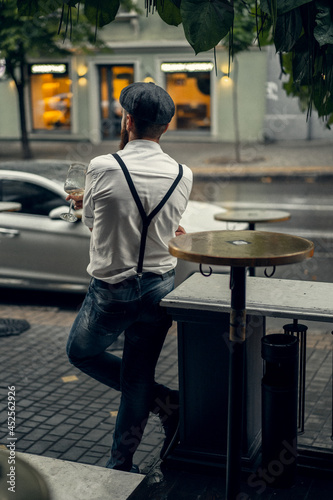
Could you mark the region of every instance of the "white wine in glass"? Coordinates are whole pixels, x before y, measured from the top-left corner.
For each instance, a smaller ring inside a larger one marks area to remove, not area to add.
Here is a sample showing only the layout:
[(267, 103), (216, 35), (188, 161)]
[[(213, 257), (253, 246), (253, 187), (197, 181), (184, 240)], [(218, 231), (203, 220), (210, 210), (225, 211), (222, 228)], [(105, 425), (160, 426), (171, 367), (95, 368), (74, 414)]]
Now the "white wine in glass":
[[(65, 192), (73, 196), (82, 196), (84, 192), (87, 168), (86, 164), (78, 163), (71, 164), (64, 184), (64, 188)], [(78, 220), (76, 216), (72, 213), (73, 201), (71, 198), (70, 202), (69, 211), (60, 215), (62, 219), (68, 222), (74, 222)]]

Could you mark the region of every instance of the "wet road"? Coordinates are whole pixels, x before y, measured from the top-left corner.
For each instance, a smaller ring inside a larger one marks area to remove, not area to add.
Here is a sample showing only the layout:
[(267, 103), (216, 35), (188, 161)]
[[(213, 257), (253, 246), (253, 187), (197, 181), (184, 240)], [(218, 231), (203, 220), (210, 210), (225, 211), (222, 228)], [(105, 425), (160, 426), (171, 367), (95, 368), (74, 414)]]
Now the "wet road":
[[(282, 278), (324, 281), (333, 282), (333, 205), (332, 200), (333, 180), (329, 178), (302, 177), (293, 179), (265, 177), (259, 180), (239, 181), (195, 182), (192, 194), (193, 199), (216, 203), (226, 208), (250, 208), (277, 209), (288, 211), (291, 215), (291, 219), (285, 222), (265, 224), (257, 224), (256, 229), (260, 230), (289, 233), (307, 238), (313, 241), (315, 245), (315, 254), (313, 258), (302, 263), (286, 266), (282, 266), (276, 269), (275, 277)], [(264, 269), (257, 269), (257, 276), (263, 275)]]

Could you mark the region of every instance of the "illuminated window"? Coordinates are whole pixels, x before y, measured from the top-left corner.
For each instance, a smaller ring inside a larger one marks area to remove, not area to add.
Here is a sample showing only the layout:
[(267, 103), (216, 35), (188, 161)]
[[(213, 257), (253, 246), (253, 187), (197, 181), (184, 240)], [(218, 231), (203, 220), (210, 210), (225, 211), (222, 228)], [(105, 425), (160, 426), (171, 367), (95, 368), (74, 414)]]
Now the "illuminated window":
[(32, 126), (34, 131), (45, 130), (56, 131), (54, 130), (69, 131), (71, 126), (71, 101), (72, 97), (71, 88), (71, 81), (68, 77), (68, 71), (67, 64), (33, 64), (29, 66), (30, 72), (31, 104), (32, 110)]
[(166, 83), (166, 89), (174, 101), (176, 108), (176, 113), (168, 129), (172, 130), (209, 131), (211, 126), (211, 108), (210, 81), (210, 75), (213, 68), (213, 64), (209, 62), (184, 62), (182, 63), (162, 63), (161, 70), (165, 73)]

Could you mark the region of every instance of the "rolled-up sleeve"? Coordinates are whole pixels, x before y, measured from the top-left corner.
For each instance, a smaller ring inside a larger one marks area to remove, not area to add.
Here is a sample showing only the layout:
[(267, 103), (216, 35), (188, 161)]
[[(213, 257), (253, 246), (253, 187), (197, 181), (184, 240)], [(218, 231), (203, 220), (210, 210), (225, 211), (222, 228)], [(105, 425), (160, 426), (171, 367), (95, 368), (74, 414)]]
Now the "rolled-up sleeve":
[(84, 197), (83, 202), (83, 209), (82, 222), (90, 228), (93, 228), (94, 222), (94, 201), (93, 197), (94, 185), (95, 181), (94, 176), (91, 170), (91, 166), (90, 164), (86, 177), (86, 181)]

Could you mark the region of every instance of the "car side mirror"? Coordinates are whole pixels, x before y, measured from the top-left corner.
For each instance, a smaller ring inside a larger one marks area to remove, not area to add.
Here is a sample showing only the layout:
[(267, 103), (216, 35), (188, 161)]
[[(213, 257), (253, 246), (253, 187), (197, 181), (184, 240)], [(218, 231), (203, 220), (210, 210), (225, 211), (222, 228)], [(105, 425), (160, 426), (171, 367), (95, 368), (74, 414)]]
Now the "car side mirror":
[[(60, 219), (60, 215), (64, 213), (67, 213), (69, 209), (69, 206), (67, 205), (62, 205), (64, 206), (60, 206), (53, 209), (49, 212), (49, 218), (53, 220), (57, 220)], [(79, 218), (77, 219), (80, 219), (82, 218), (82, 210), (77, 210), (72, 212)]]

